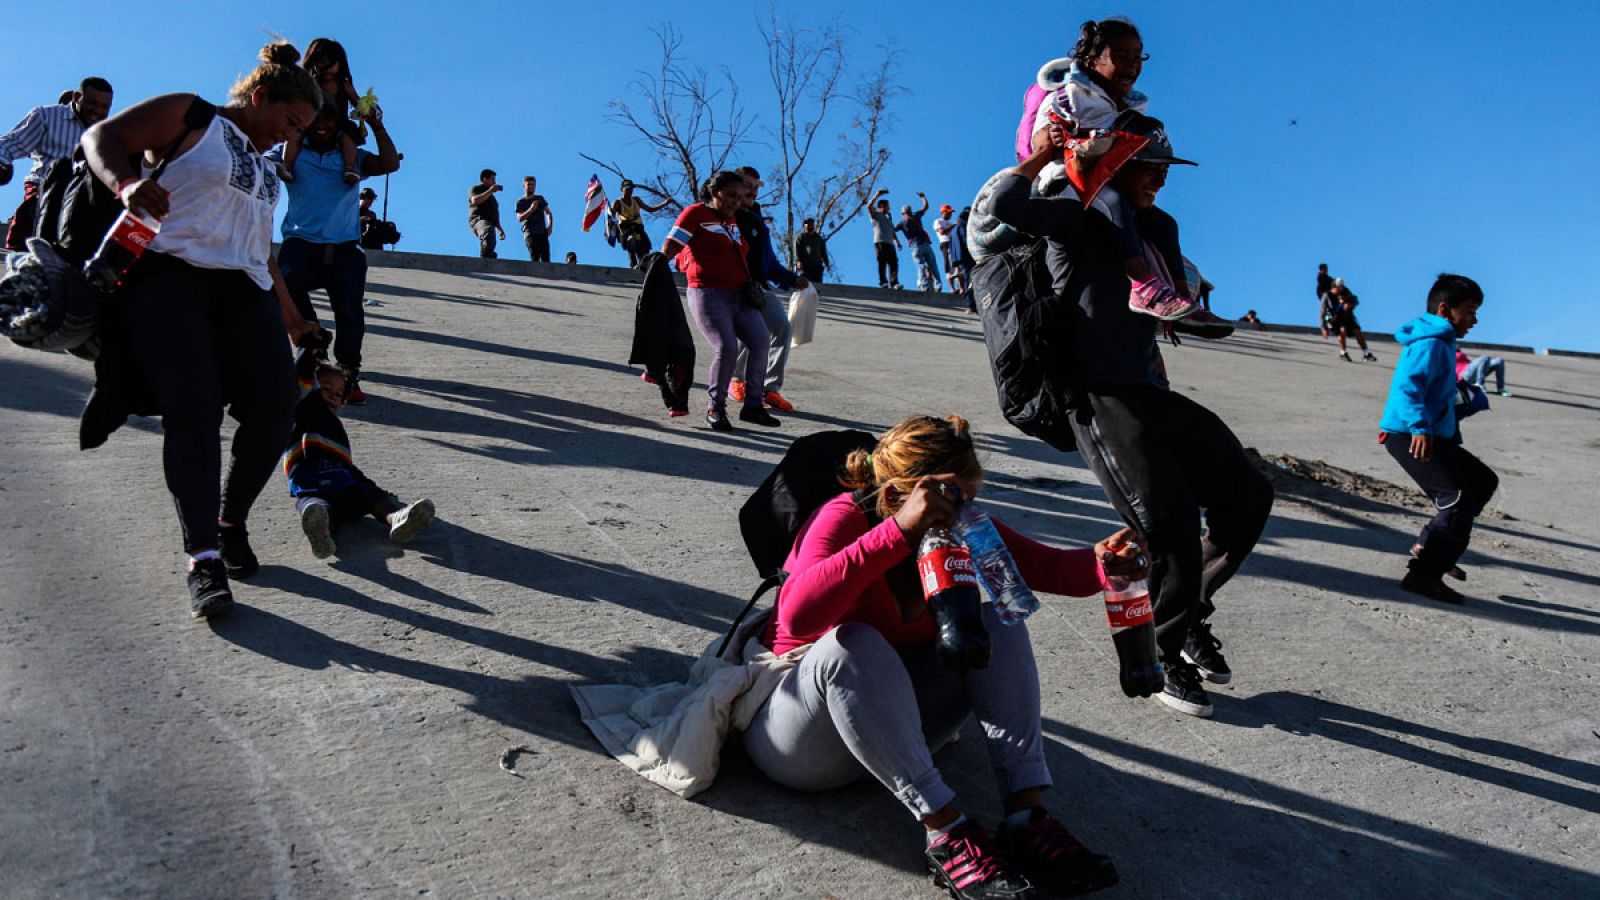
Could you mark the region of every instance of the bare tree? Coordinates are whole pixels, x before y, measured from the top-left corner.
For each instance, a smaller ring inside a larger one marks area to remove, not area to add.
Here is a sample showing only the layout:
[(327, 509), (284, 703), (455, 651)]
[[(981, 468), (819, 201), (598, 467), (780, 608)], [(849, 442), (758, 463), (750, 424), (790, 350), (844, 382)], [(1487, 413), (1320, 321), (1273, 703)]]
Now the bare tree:
[[(812, 216), (824, 238), (832, 238), (863, 210), (891, 156), (885, 142), (891, 99), (905, 90), (897, 84), (891, 46), (882, 48), (882, 58), (854, 87), (848, 83), (846, 29), (836, 20), (816, 29), (801, 27), (772, 6), (766, 21), (757, 23), (767, 51), (768, 73), (774, 92), (778, 123), (773, 135), (781, 156), (775, 177), (773, 202), (784, 206), (784, 216), (776, 231), (788, 257), (792, 255), (797, 220)], [(847, 108), (854, 111), (849, 124), (832, 145), (835, 152), (828, 171), (820, 174), (808, 163), (829, 144), (819, 142), (833, 114)]]
[(723, 168), (745, 140), (754, 123), (742, 106), (738, 84), (726, 67), (721, 70), (717, 85), (704, 69), (686, 64), (681, 58), (682, 36), (670, 25), (654, 31), (662, 49), (655, 71), (638, 71), (628, 85), (629, 98), (612, 100), (607, 118), (634, 133), (636, 140), (648, 146), (655, 157), (653, 170), (647, 175), (627, 174), (621, 165), (586, 154), (580, 156), (619, 176), (630, 178), (638, 191), (667, 201), (673, 213), (694, 202), (703, 179)]

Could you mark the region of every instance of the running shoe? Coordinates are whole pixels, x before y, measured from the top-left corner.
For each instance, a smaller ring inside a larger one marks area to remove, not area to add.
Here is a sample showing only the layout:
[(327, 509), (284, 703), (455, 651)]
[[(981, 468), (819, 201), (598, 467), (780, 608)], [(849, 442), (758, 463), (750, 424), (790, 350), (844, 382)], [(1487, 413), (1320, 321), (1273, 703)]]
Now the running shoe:
[(1194, 626), (1181, 652), (1183, 659), (1197, 667), (1200, 674), (1208, 681), (1219, 684), (1225, 684), (1231, 681), (1232, 672), (1220, 651), (1223, 642), (1213, 636), (1209, 623), (1201, 622)]
[(232, 578), (246, 578), (256, 573), (259, 569), (259, 562), (248, 542), (248, 534), (244, 525), (222, 526), (219, 530), (219, 552), (224, 563), (227, 574)]
[(235, 603), (229, 586), (225, 563), (219, 557), (193, 562), (186, 579), (191, 601), (190, 608), (191, 616), (195, 618), (212, 618), (228, 612)]
[(978, 824), (968, 821), (936, 839), (925, 851), (925, 860), (936, 884), (942, 887), (958, 900), (1036, 900), (1040, 895), (1026, 877), (1013, 870), (996, 845), (995, 838)]
[(1147, 281), (1133, 283), (1129, 295), (1129, 309), (1137, 313), (1154, 317), (1162, 321), (1174, 321), (1193, 314), (1200, 306), (1193, 300), (1181, 295), (1156, 277)]
[(1234, 325), (1216, 316), (1202, 306), (1194, 310), (1192, 314), (1173, 323), (1173, 328), (1179, 332), (1206, 339), (1222, 339), (1232, 335), (1235, 329)]
[(387, 519), (390, 526), (389, 539), (396, 544), (406, 544), (433, 520), (435, 515), (435, 506), (431, 500), (424, 498), (389, 515)]
[(1002, 829), (997, 836), (1008, 861), (1039, 889), (1057, 896), (1075, 896), (1089, 893), (1117, 884), (1119, 876), (1109, 857), (1090, 851), (1057, 820), (1042, 809), (1035, 809), (1027, 825), (1012, 829)]
[(738, 403), (744, 403), (746, 396), (746, 388), (745, 384), (742, 380), (734, 379), (729, 383), (729, 398)]
[(1348, 362), (1353, 362), (1352, 358), (1349, 356), (1348, 352), (1341, 350), (1339, 352), (1339, 356), (1343, 361)]
[(302, 529), (310, 544), (314, 557), (318, 559), (327, 559), (336, 553), (336, 546), (332, 534), (332, 524), (329, 505), (322, 502), (311, 502), (306, 505), (301, 514)]
[(1363, 351), (1363, 360), (1369, 362), (1377, 362), (1377, 357), (1369, 351)]
[(739, 414), (740, 421), (765, 427), (779, 427), (781, 424), (779, 420), (759, 405), (744, 405)]
[(785, 398), (776, 390), (766, 392), (764, 399), (765, 406), (785, 412), (792, 412), (794, 408), (793, 404)]
[(715, 409), (713, 410), (708, 410), (705, 418), (708, 425), (713, 431), (728, 433), (735, 430), (727, 416), (725, 410)]
[(1440, 577), (1424, 575), (1413, 567), (1401, 581), (1401, 586), (1404, 590), (1441, 602), (1454, 605), (1462, 605), (1466, 598), (1454, 589), (1444, 584)]
[(1163, 691), (1154, 695), (1159, 701), (1176, 710), (1192, 716), (1207, 718), (1212, 717), (1214, 709), (1203, 687), (1200, 674), (1196, 666), (1181, 659), (1177, 662), (1165, 664), (1165, 685)]
[(654, 385), (658, 384), (657, 380), (651, 376), (649, 372), (645, 371), (640, 373), (640, 377), (642, 381), (648, 384)]

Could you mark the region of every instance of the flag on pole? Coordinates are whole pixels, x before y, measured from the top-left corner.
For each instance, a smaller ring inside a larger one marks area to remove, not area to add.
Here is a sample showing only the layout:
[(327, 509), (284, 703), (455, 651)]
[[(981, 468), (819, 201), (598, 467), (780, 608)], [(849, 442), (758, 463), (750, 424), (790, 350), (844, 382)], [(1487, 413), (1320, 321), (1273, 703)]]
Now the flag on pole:
[(587, 233), (606, 210), (608, 205), (607, 197), (598, 175), (594, 173), (589, 180), (586, 190), (586, 206), (582, 222), (581, 230)]
[(609, 246), (616, 247), (620, 239), (620, 226), (616, 216), (608, 209), (606, 213), (605, 238)]

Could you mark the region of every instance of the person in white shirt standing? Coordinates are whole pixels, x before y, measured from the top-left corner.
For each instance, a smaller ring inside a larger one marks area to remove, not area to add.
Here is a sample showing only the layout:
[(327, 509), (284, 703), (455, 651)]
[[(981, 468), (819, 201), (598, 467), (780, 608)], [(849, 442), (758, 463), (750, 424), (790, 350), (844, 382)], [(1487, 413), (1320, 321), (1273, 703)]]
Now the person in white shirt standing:
[(10, 131), (0, 138), (0, 185), (8, 184), (13, 176), (12, 161), (26, 157), (33, 159), (33, 166), (24, 179), (22, 201), (15, 213), (5, 243), (6, 250), (24, 251), (26, 238), (33, 236), (40, 186), (46, 166), (55, 159), (69, 158), (76, 149), (85, 130), (108, 116), (113, 97), (112, 85), (103, 77), (87, 77), (65, 103), (32, 108)]

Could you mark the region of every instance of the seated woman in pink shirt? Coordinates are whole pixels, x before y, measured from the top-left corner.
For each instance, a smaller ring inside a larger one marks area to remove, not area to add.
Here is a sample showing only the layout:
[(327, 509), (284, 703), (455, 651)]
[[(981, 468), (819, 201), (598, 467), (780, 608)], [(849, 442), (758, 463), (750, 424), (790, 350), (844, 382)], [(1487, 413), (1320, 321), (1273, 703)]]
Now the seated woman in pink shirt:
[[(970, 499), (981, 485), (982, 472), (965, 419), (914, 416), (884, 434), (872, 452), (852, 454), (842, 483), (854, 489), (825, 503), (800, 530), (784, 568), (791, 575), (780, 590), (775, 617), (762, 641), (778, 654), (808, 644), (807, 654), (784, 678), (744, 733), (744, 745), (758, 768), (775, 781), (800, 790), (834, 789), (869, 773), (888, 788), (928, 829), (927, 863), (939, 881), (956, 897), (1035, 897), (1030, 883), (1053, 893), (1081, 893), (1114, 884), (1118, 876), (1109, 858), (1089, 851), (1043, 809), (1041, 792), (1052, 783), (1042, 744), (1038, 675), (1026, 625), (1002, 626), (989, 603), (982, 608), (991, 643), (991, 660), (985, 669), (948, 669), (935, 651), (936, 630), (925, 606), (915, 568), (915, 550), (928, 528), (952, 526), (957, 509), (941, 490), (950, 485)], [(1092, 549), (1062, 550), (1032, 540), (996, 522), (1028, 585), (1049, 593), (1088, 597), (1103, 590), (1105, 573), (1140, 576), (1147, 566), (1136, 537), (1125, 529)], [(969, 714), (981, 721), (1007, 816), (997, 836), (962, 816), (932, 759), (932, 750), (951, 741)]]

